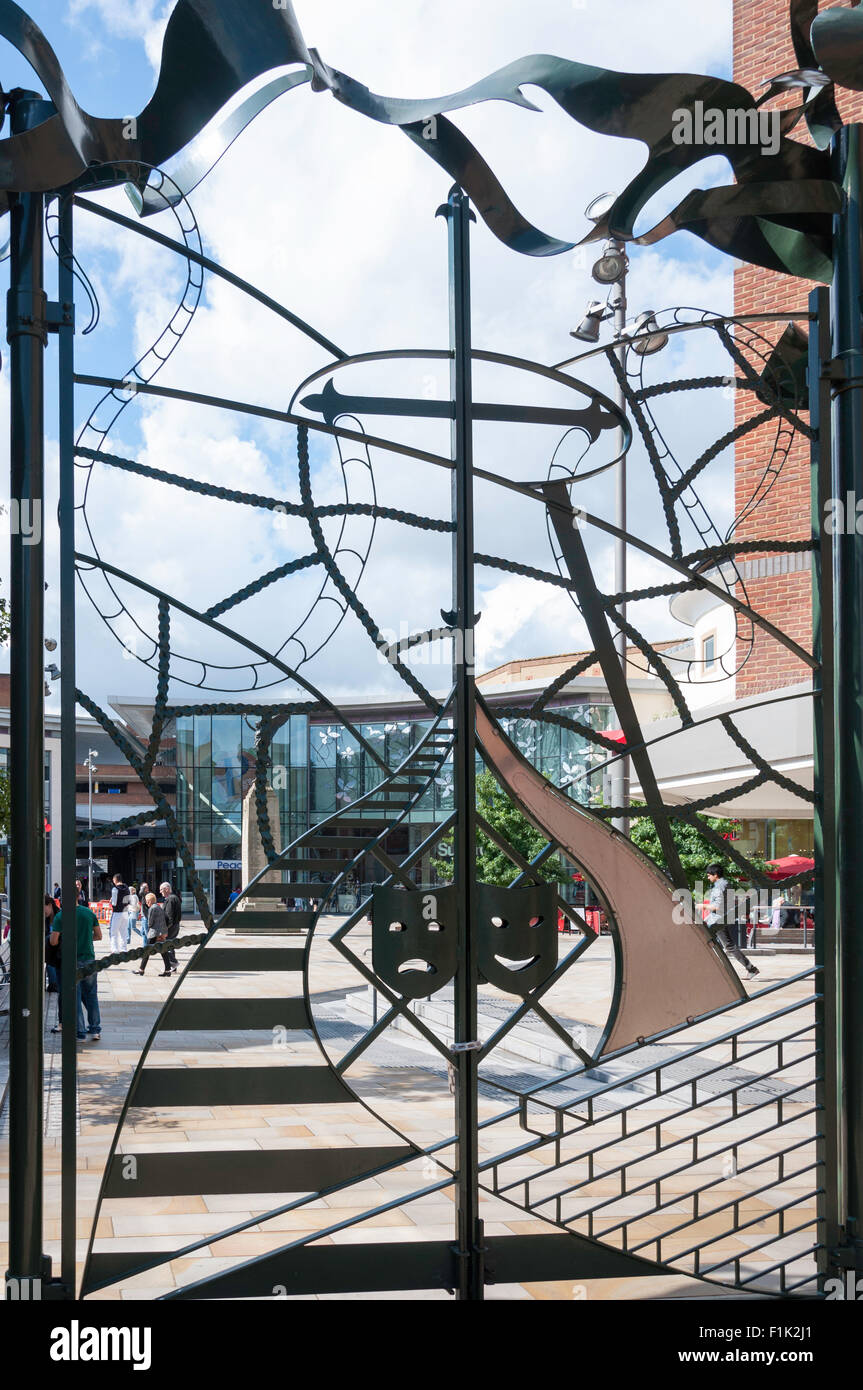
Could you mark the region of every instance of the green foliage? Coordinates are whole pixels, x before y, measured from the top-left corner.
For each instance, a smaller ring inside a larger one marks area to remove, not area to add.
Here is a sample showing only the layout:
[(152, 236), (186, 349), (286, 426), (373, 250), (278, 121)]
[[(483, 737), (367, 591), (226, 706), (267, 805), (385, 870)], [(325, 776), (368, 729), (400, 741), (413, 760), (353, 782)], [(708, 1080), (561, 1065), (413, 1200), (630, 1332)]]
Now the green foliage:
[(0, 837), (8, 837), (10, 824), (10, 781), (8, 772), (0, 769)]
[[(11, 619), (8, 601), (4, 598), (0, 598), (0, 645), (6, 645), (9, 639), (11, 626)], [(7, 509), (0, 503), (0, 515), (4, 515)]]
[[(712, 862), (723, 862), (729, 882), (747, 881), (745, 876), (699, 828), (701, 824), (717, 835), (730, 838), (736, 823), (730, 818), (696, 816), (695, 822), (671, 821), (672, 834), (690, 889), (694, 890), (697, 883), (706, 884), (706, 868)], [(630, 820), (630, 835), (633, 843), (664, 869), (665, 864), (654, 822), (651, 817), (637, 817)], [(766, 862), (759, 856), (747, 856), (754, 869), (761, 870), (766, 869)]]
[[(478, 814), (516, 851), (527, 861), (531, 861), (548, 843), (548, 838), (531, 824), (502, 790), (491, 773), (486, 772), (479, 775), (476, 782), (476, 805)], [(478, 881), (499, 886), (509, 886), (521, 872), (478, 826), (476, 872)], [(537, 875), (549, 882), (565, 883), (569, 876), (557, 856), (552, 856), (537, 868)], [(441, 880), (447, 881), (452, 878), (453, 866), (451, 857), (433, 859), (432, 864)], [(442, 846), (452, 846), (453, 838), (451, 832), (442, 842)]]

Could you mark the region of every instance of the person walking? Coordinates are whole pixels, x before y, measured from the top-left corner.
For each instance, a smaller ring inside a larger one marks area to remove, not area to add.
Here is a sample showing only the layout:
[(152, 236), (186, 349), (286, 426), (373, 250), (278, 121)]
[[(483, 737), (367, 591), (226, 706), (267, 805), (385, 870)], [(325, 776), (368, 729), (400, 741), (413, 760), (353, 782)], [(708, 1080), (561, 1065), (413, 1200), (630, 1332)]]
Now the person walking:
[(133, 930), (138, 930), (138, 920), (140, 913), (140, 902), (137, 891), (136, 885), (130, 885), (129, 892), (129, 899), (127, 907), (128, 919), (128, 940), (131, 945), (131, 937)]
[[(164, 908), (158, 902), (154, 893), (149, 892), (144, 900), (146, 908), (146, 939), (148, 945), (153, 945), (166, 939), (167, 933), (167, 925)], [(147, 965), (150, 957), (145, 955), (141, 961), (141, 965), (137, 972), (141, 977), (145, 974)], [(163, 969), (162, 976), (171, 972)]]
[(726, 924), (727, 912), (727, 895), (729, 891), (729, 884), (724, 875), (724, 866), (718, 861), (708, 865), (706, 872), (711, 885), (708, 900), (709, 910), (705, 920), (707, 926), (726, 954), (733, 959), (746, 970), (751, 979), (761, 973), (748, 959), (730, 937)]
[(120, 874), (114, 874), (111, 895), (111, 904), (112, 912), (110, 924), (110, 940), (112, 952), (119, 953), (128, 950), (129, 934), (128, 905), (130, 891)]
[[(162, 896), (167, 928), (167, 940), (172, 941), (178, 936), (182, 913), (181, 902), (179, 897), (173, 890), (169, 883), (163, 882), (160, 886), (160, 892)], [(178, 969), (176, 954), (172, 949), (165, 953), (164, 963), (166, 975), (176, 974)]]
[(77, 902), (80, 905), (85, 906), (89, 906), (83, 884), (81, 879), (76, 880)]
[(59, 949), (50, 945), (50, 935), (54, 918), (59, 914), (55, 899), (47, 893), (44, 898), (45, 930), (45, 959), (47, 980), (46, 984), (47, 992), (58, 992), (59, 978), (57, 972), (57, 967), (59, 963)]
[[(77, 986), (77, 1022), (76, 1032), (79, 1040), (85, 1040), (88, 1035), (93, 1042), (101, 1039), (101, 1023), (98, 996), (97, 974), (93, 973), (79, 980)], [(88, 907), (75, 905), (75, 944), (77, 963), (79, 970), (95, 961), (94, 941), (102, 940), (102, 931), (95, 913)], [(52, 946), (60, 946), (63, 929), (63, 914), (62, 910), (54, 917), (49, 940)]]
[(138, 894), (140, 905), (140, 913), (139, 930), (143, 943), (146, 944), (147, 938), (147, 916), (148, 912), (147, 899), (150, 892), (149, 886), (146, 882), (142, 882), (138, 890)]

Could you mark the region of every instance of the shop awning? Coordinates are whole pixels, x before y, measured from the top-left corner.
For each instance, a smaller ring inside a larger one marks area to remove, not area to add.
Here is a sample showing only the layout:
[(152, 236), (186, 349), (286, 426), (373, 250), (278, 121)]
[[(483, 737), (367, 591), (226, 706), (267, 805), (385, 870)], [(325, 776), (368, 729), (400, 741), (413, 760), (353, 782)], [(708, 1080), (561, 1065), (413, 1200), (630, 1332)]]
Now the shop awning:
[(812, 858), (795, 854), (786, 856), (768, 861), (767, 877), (773, 880), (781, 880), (786, 878), (793, 877), (814, 869), (815, 865)]

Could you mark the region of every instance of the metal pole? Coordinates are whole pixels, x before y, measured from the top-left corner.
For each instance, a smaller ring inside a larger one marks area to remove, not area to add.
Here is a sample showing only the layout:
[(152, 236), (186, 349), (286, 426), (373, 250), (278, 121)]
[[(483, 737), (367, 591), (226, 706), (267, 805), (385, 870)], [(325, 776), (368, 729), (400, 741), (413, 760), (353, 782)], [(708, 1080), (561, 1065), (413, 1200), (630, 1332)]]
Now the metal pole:
[[(860, 853), (860, 828), (863, 823), (863, 661), (863, 539), (855, 532), (853, 500), (843, 533), (832, 536), (832, 572), (835, 600), (833, 631), (833, 731), (836, 751), (832, 783), (824, 788), (835, 833), (835, 920), (824, 920), (825, 967), (835, 969), (835, 999), (831, 1000), (835, 1050), (828, 1045), (826, 1056), (830, 1083), (835, 1099), (837, 1158), (835, 1178), (838, 1238), (833, 1265), (863, 1271), (863, 1028), (859, 1025), (863, 1008), (863, 857)], [(863, 497), (863, 320), (860, 313), (863, 282), (863, 217), (860, 212), (863, 177), (863, 127), (850, 124), (834, 139), (835, 176), (845, 189), (845, 207), (835, 220), (835, 262), (831, 298), (832, 359), (827, 365), (827, 375), (832, 384), (832, 496), (844, 502)]]
[(88, 903), (93, 901), (93, 869), (92, 856), (93, 822), (92, 812), (93, 808), (92, 800), (93, 794), (93, 771), (92, 758), (88, 749), (88, 872)]
[[(66, 944), (71, 945), (77, 908), (76, 742), (75, 565), (75, 486), (73, 200), (71, 196), (60, 199), (58, 296), (60, 303), (59, 351), (59, 461), (61, 721), (61, 902), (66, 914)], [(61, 1040), (61, 1279), (64, 1297), (75, 1298), (77, 1142), (76, 952), (68, 948), (61, 956), (61, 994), (64, 1025)]]
[(454, 403), (452, 509), (455, 530), (453, 544), (454, 641), (453, 660), (455, 746), (453, 766), (454, 800), (458, 815), (454, 833), (454, 875), (458, 905), (458, 965), (454, 987), (454, 1033), (458, 1192), (458, 1300), (482, 1300), (484, 1295), (482, 1222), (479, 1213), (478, 1164), (478, 1116), (476, 904), (474, 617), (472, 398), (469, 229), (471, 214), (468, 197), (456, 186), (442, 211), (448, 220), (451, 375), (452, 399)]
[[(47, 306), (43, 283), (43, 195), (19, 193), (12, 204), (10, 216), (11, 262), (7, 309), (10, 391), (10, 497), (13, 510), (10, 547), (11, 661), (11, 861), (10, 1122), (10, 1215), (8, 1279), (15, 1280), (19, 1296), (38, 1296), (31, 1282), (48, 1278), (49, 1264), (42, 1252), (44, 901), (45, 889), (43, 659), (44, 556), (44, 351), (47, 341)], [(53, 114), (55, 108), (33, 92), (18, 91), (9, 97), (12, 133), (28, 131)]]
[[(612, 305), (615, 337), (617, 344), (614, 350), (621, 372), (625, 372), (627, 351), (623, 336), (625, 332), (627, 312), (627, 263), (623, 246), (619, 248), (624, 258), (624, 271), (616, 287), (616, 297)], [(611, 787), (612, 805), (627, 806), (629, 801), (630, 767), (628, 758), (622, 758), (613, 768), (611, 774)], [(615, 523), (621, 532), (625, 532), (627, 525), (627, 456), (623, 455), (617, 468)], [(614, 593), (625, 593), (627, 585), (627, 550), (625, 540), (619, 537), (615, 540), (614, 561)], [(627, 679), (627, 652), (628, 640), (624, 631), (615, 633), (615, 645), (625, 682)], [(629, 834), (629, 821), (627, 816), (613, 819), (612, 825), (623, 834)], [(626, 412), (626, 399), (621, 385), (617, 381), (615, 400), (622, 413)], [(625, 439), (622, 425), (616, 432), (614, 447), (617, 454), (623, 454)], [(625, 622), (627, 613), (626, 604), (622, 603), (617, 610)]]
[(837, 1274), (836, 1265), (827, 1252), (837, 1247), (844, 1222), (844, 1168), (843, 1101), (840, 1082), (842, 1049), (838, 1026), (841, 973), (837, 956), (838, 927), (835, 825), (835, 710), (833, 552), (834, 539), (824, 527), (828, 499), (833, 495), (831, 420), (831, 385), (828, 372), (832, 354), (829, 289), (820, 288), (811, 292), (808, 306), (814, 316), (810, 332), (809, 362), (810, 422), (813, 429), (811, 483), (813, 537), (817, 546), (813, 566), (813, 653), (821, 663), (813, 678), (813, 732), (815, 805), (813, 830), (815, 861), (814, 910), (815, 962), (822, 970), (816, 1013), (816, 1048), (822, 1064), (816, 1095), (823, 1119), (816, 1147), (816, 1157), (823, 1166), (824, 1190), (819, 1206), (825, 1252), (820, 1254), (819, 1270), (822, 1280)]

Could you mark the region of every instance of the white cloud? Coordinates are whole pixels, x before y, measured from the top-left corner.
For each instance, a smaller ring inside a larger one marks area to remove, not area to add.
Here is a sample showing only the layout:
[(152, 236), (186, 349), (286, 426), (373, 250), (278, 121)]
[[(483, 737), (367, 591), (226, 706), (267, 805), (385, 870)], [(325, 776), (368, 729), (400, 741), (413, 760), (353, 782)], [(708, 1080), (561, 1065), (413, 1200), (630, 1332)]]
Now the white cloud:
[(103, 26), (104, 34), (126, 40), (140, 40), (153, 71), (158, 71), (163, 36), (170, 14), (174, 7), (172, 0), (135, 0), (134, 4), (117, 4), (115, 0), (70, 0), (66, 18), (87, 32), (95, 49), (103, 47), (103, 37), (95, 26)]
[[(351, 351), (447, 345), (446, 229), (433, 213), (447, 193), (448, 178), (397, 131), (369, 121), (305, 87), (275, 102), (239, 140), (191, 198), (207, 251)], [(728, 55), (730, 5), (692, 9), (690, 0), (666, 0), (662, 27), (651, 27), (641, 2), (618, 3), (611, 33), (607, 5), (572, 6), (559, 0), (526, 6), (519, 0), (428, 0), (392, 8), (374, 0), (296, 1), (305, 36), (331, 62), (376, 90), (397, 96), (452, 91), (525, 53), (542, 51), (639, 70), (716, 70)], [(201, 609), (311, 546), (303, 524), (277, 531), (271, 516), (96, 467), (86, 510), (103, 556)], [(644, 162), (640, 143), (606, 140), (578, 127), (533, 88), (542, 115), (496, 103), (457, 116), (526, 214), (553, 234), (577, 238), (587, 229), (582, 209), (597, 192), (622, 185)], [(229, 286), (209, 276), (201, 309), (157, 383), (283, 408), (303, 377), (325, 363), (327, 353)], [(268, 495), (298, 499), (294, 430), (189, 405), (141, 400), (123, 414), (106, 447), (161, 468)], [(589, 255), (535, 260), (508, 252), (480, 223), (472, 234), (475, 345), (551, 363), (573, 354), (569, 332), (594, 293)], [(81, 214), (76, 245), (103, 303), (103, 331), (79, 342), (79, 370), (123, 373), (163, 329), (176, 305), (182, 278), (166, 251)], [(359, 595), (379, 625), (396, 633), (436, 626), (450, 601), (450, 538), (381, 522)], [(583, 623), (565, 592), (486, 569), (476, 577), (483, 616), (477, 632), (481, 665), (586, 645)], [(688, 302), (713, 309), (729, 305), (730, 271), (690, 238), (632, 252), (631, 310)], [(508, 492), (477, 484), (477, 549), (553, 570), (542, 507)], [(399, 691), (401, 685), (351, 616), (338, 637), (307, 669), (316, 684), (340, 698)], [(449, 515), (449, 474), (378, 450), (374, 459), (380, 503), (441, 518)], [(483, 425), (477, 429), (476, 463), (512, 478), (543, 478), (559, 432)], [(223, 619), (265, 646), (291, 631), (315, 595), (315, 574), (280, 582)], [(81, 681), (99, 699), (108, 692), (149, 693), (153, 677), (124, 661), (86, 604), (81, 622)], [(104, 38), (138, 39), (152, 63), (168, 8), (157, 0), (117, 7), (112, 0), (72, 0), (75, 21), (104, 24)], [(339, 391), (383, 395), (448, 394), (445, 361), (351, 369), (336, 377)], [(674, 403), (667, 424), (684, 467), (727, 422), (719, 402), (694, 415)], [(476, 369), (480, 398), (560, 404), (564, 393), (520, 374)], [(662, 544), (662, 516), (643, 452), (634, 450), (630, 465), (631, 497), (644, 534)], [(366, 428), (447, 454), (447, 423), (400, 422), (367, 415)], [(342, 496), (335, 449), (318, 440), (313, 447), (313, 483), (318, 501)], [(707, 349), (678, 341), (649, 367), (653, 375), (694, 374)], [(229, 644), (178, 618), (185, 651), (223, 661)], [(614, 490), (607, 476), (584, 490), (590, 509), (611, 518)], [(611, 584), (611, 544), (602, 536), (588, 539), (601, 582)], [(631, 559), (631, 574), (658, 583), (654, 562)], [(609, 393), (612, 382), (602, 361), (585, 374)], [(437, 688), (445, 684), (439, 664), (415, 670)], [(658, 629), (671, 623), (661, 601), (647, 613)], [(154, 603), (130, 600), (155, 632)], [(173, 216), (163, 213), (151, 225), (174, 236)], [(119, 191), (105, 200), (129, 212)]]

